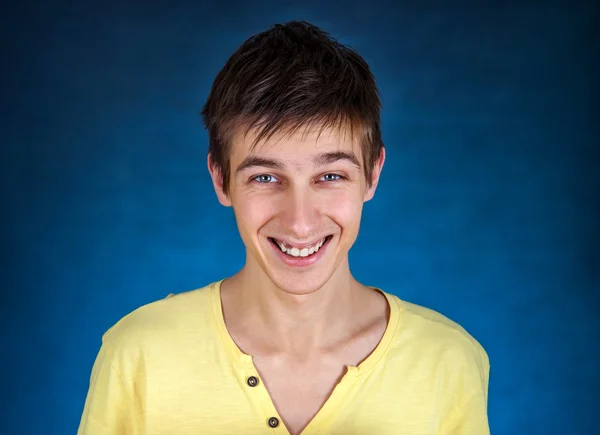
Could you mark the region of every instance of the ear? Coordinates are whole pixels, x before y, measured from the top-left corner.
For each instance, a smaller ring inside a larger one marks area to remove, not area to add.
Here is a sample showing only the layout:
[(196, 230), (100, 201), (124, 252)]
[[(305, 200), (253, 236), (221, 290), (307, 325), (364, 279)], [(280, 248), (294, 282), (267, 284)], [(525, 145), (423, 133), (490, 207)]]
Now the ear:
[(223, 183), (223, 179), (222, 172), (218, 166), (217, 166), (212, 158), (211, 154), (209, 152), (207, 160), (208, 169), (213, 183), (213, 185), (219, 201), (222, 205), (228, 207), (232, 205), (229, 195), (225, 191)]
[(379, 157), (373, 168), (371, 175), (371, 185), (366, 188), (364, 199), (365, 202), (371, 200), (374, 196), (375, 192), (377, 188), (380, 177), (383, 167), (385, 161), (386, 153), (384, 146), (382, 148)]

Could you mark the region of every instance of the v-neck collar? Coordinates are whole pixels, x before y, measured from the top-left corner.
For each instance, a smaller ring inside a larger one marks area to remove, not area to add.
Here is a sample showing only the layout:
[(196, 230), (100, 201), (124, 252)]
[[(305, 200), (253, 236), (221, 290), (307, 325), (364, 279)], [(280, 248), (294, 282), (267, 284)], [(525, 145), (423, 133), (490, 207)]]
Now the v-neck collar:
[[(393, 296), (377, 288), (371, 287), (384, 295), (388, 303), (389, 309), (389, 320), (383, 335), (375, 349), (357, 366), (347, 366), (347, 372), (338, 383), (324, 404), (300, 435), (311, 435), (316, 434), (322, 429), (344, 398), (356, 378), (368, 373), (382, 358), (386, 353), (393, 339), (398, 327), (400, 309), (397, 301)], [(212, 284), (210, 288), (215, 327), (222, 344), (234, 362), (241, 366), (245, 370), (256, 371), (253, 361), (253, 357), (241, 351), (229, 333), (224, 320), (221, 295), (221, 285), (224, 280)], [(289, 433), (282, 423), (274, 433), (285, 434)], [(267, 406), (276, 412), (276, 408), (269, 396)]]

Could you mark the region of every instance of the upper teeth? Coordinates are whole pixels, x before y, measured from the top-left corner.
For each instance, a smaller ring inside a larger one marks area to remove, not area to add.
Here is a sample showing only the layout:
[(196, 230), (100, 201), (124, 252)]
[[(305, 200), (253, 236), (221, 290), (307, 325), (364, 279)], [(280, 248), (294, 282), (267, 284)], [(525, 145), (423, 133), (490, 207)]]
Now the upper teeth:
[(276, 242), (282, 251), (292, 256), (297, 257), (306, 257), (318, 251), (325, 241), (327, 239), (325, 238), (313, 245), (301, 249), (294, 247), (287, 247), (284, 242), (278, 241)]

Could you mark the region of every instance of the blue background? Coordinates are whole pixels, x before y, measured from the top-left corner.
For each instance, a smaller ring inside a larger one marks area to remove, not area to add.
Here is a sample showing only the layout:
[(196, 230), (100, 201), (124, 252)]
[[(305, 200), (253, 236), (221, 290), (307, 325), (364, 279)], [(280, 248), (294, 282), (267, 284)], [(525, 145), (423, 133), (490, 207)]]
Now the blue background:
[(78, 426), (92, 366), (103, 332), (132, 309), (172, 293), (196, 288), (235, 272), (243, 264), (244, 254), (231, 211), (218, 205), (205, 165), (208, 138), (197, 116), (216, 74), (234, 50), (252, 34), (293, 18), (311, 21), (357, 49), (372, 66), (382, 89), (384, 107), (382, 123), (388, 158), (377, 197), (366, 206), (361, 234), (351, 254), (351, 264), (359, 280), (439, 311), (463, 325), (487, 349), (492, 363), (489, 408), (492, 434), (593, 434), (600, 387), (597, 358), (600, 335), (598, 326), (600, 158), (597, 121), (598, 50), (591, 42), (599, 11), (589, 2), (509, 2), (497, 7), (484, 2), (431, 3), (323, 2), (284, 6), (280, 1), (228, 2), (154, 2), (28, 1), (4, 10), (1, 20), (3, 67), (1, 173), (2, 215), (2, 434), (73, 434)]

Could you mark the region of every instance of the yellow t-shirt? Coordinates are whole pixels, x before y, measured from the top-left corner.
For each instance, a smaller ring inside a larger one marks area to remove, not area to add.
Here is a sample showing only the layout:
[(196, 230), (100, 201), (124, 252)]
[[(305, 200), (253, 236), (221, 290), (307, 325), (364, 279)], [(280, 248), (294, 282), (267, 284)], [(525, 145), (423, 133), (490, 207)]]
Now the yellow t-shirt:
[[(92, 371), (91, 381), (78, 435), (149, 435), (288, 434), (252, 362), (252, 357), (241, 352), (227, 332), (222, 314), (219, 281), (204, 288), (176, 295), (147, 305), (124, 317), (104, 335), (103, 342)], [(382, 339), (374, 351), (358, 367), (350, 367), (323, 407), (305, 429), (301, 435), (332, 434), (355, 435), (443, 435), (488, 435), (487, 400), (489, 361), (483, 348), (465, 330), (439, 313), (401, 300), (393, 295), (385, 293), (390, 306), (390, 320)]]

